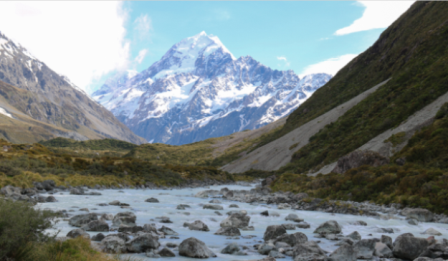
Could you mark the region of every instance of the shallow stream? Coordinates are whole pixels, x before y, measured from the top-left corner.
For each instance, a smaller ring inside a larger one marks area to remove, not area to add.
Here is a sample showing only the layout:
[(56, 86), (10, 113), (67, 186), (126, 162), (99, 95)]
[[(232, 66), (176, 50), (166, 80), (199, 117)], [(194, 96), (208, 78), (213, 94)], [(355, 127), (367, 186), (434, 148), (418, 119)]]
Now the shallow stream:
[[(264, 257), (254, 250), (253, 245), (261, 243), (267, 226), (294, 222), (284, 220), (289, 213), (295, 213), (312, 227), (308, 229), (287, 230), (288, 233), (302, 232), (306, 234), (309, 240), (321, 241), (320, 246), (330, 253), (339, 247), (334, 244), (338, 242), (314, 237), (313, 230), (327, 220), (335, 220), (343, 227), (341, 232), (345, 235), (357, 230), (363, 239), (372, 238), (379, 238), (385, 233), (378, 233), (377, 228), (394, 228), (394, 233), (386, 234), (394, 239), (400, 234), (409, 232), (418, 237), (429, 237), (419, 234), (429, 228), (433, 228), (441, 232), (443, 236), (436, 236), (436, 239), (448, 238), (448, 224), (421, 223), (417, 226), (409, 225), (404, 218), (397, 215), (397, 219), (383, 220), (371, 217), (324, 213), (320, 212), (277, 209), (277, 205), (269, 205), (263, 204), (253, 205), (246, 203), (231, 201), (219, 198), (224, 209), (220, 211), (223, 215), (219, 216), (212, 210), (202, 208), (203, 204), (207, 204), (214, 198), (200, 198), (194, 197), (195, 194), (206, 189), (212, 189), (219, 190), (226, 187), (232, 190), (249, 190), (253, 187), (236, 185), (228, 186), (212, 186), (208, 188), (204, 188), (165, 190), (144, 190), (140, 189), (106, 190), (91, 190), (101, 192), (101, 196), (70, 195), (69, 192), (59, 192), (52, 195), (59, 201), (52, 203), (40, 203), (36, 207), (57, 210), (67, 210), (70, 215), (85, 214), (80, 208), (88, 208), (91, 213), (110, 213), (114, 215), (120, 212), (132, 211), (137, 217), (136, 223), (140, 226), (147, 224), (155, 224), (157, 229), (163, 226), (169, 227), (179, 234), (179, 239), (170, 239), (170, 235), (164, 239), (160, 239), (161, 248), (168, 242), (179, 244), (186, 238), (194, 237), (204, 242), (218, 257), (212, 260), (241, 260), (260, 259)], [(213, 235), (220, 227), (220, 222), (227, 217), (225, 213), (231, 210), (246, 210), (251, 218), (250, 225), (255, 227), (255, 231), (241, 231), (242, 236), (254, 235), (256, 237), (249, 239), (229, 239), (225, 236)], [(232, 241), (248, 247), (247, 256), (240, 256), (221, 254), (221, 250)], [(200, 220), (209, 226), (210, 232), (192, 231), (183, 226), (184, 222), (192, 222), (196, 220)], [(59, 236), (64, 236), (71, 230), (76, 228), (69, 225), (67, 221), (60, 220), (56, 227), (60, 230)], [(130, 204), (131, 209), (123, 209), (118, 206), (97, 206), (101, 203), (108, 203), (114, 200), (118, 200), (123, 203)], [(281, 216), (277, 217), (271, 216), (267, 217), (259, 215), (265, 210), (278, 212)], [(176, 257), (170, 258), (161, 258), (156, 260), (195, 260), (179, 256), (175, 250)], [(173, 224), (163, 224), (155, 217), (168, 216)], [(349, 224), (358, 220), (366, 221), (367, 226), (357, 226)], [(187, 204), (192, 207), (185, 210), (177, 210), (176, 206), (180, 204)], [(149, 203), (144, 201), (152, 197), (157, 198), (161, 203)], [(144, 254), (132, 254), (133, 257), (150, 260), (155, 260), (146, 258)], [(240, 208), (229, 208), (229, 204), (237, 204)], [(92, 236), (99, 232), (87, 232)], [(281, 260), (293, 260), (290, 256)], [(108, 235), (107, 231), (101, 233)], [(106, 221), (112, 226), (111, 221)], [(186, 215), (187, 211), (191, 215)]]

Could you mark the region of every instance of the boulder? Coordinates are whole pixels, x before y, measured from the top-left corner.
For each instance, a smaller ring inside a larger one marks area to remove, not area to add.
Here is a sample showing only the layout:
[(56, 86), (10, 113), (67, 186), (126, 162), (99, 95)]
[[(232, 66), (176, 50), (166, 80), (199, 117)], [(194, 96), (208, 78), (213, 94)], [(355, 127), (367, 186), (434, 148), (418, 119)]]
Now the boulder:
[(391, 250), (393, 249), (392, 238), (388, 236), (384, 235), (382, 235), (381, 238), (381, 242), (387, 245)]
[(225, 247), (221, 252), (222, 254), (239, 255), (247, 255), (247, 254), (243, 252), (241, 248), (238, 244), (233, 242)]
[(303, 261), (326, 260), (326, 255), (325, 251), (320, 248), (316, 242), (313, 241), (309, 241), (302, 244), (298, 244), (294, 249), (293, 251), (293, 255), (294, 261)]
[(73, 188), (70, 190), (70, 194), (75, 195), (84, 195), (84, 190), (81, 188)]
[(310, 228), (310, 224), (305, 222), (301, 222), (297, 224), (296, 225), (295, 223), (296, 227), (304, 229)]
[(219, 205), (205, 204), (203, 207), (203, 209), (207, 209), (218, 210), (223, 210), (223, 207)]
[(149, 233), (153, 232), (153, 233), (157, 234), (157, 229), (153, 226), (149, 224), (144, 224), (143, 229), (143, 231)]
[(322, 235), (329, 234), (337, 234), (341, 233), (341, 227), (338, 223), (337, 221), (331, 220), (320, 225), (313, 233), (317, 233)]
[(377, 242), (375, 245), (375, 248), (374, 255), (377, 256), (381, 258), (389, 258), (393, 257), (393, 254), (391, 249), (385, 244), (381, 242)]
[(283, 242), (287, 244), (292, 247), (296, 246), (298, 244), (302, 244), (308, 241), (308, 239), (306, 235), (300, 232), (296, 232), (298, 233), (290, 234), (285, 234), (281, 235), (275, 239), (274, 244), (278, 243), (279, 242)]
[(124, 242), (126, 242), (130, 240), (130, 238), (127, 234), (123, 233), (118, 233), (114, 234), (110, 234), (105, 237), (117, 237), (121, 238)]
[(424, 238), (417, 238), (412, 236), (408, 234), (404, 234), (397, 237), (393, 245), (392, 251), (394, 256), (402, 259), (408, 259), (413, 260), (420, 256), (419, 255), (425, 251), (428, 245), (428, 241)]
[(80, 236), (82, 236), (82, 237), (90, 239), (90, 235), (87, 233), (82, 229), (75, 229), (68, 232), (69, 233), (65, 236), (71, 238), (76, 238)]
[(158, 252), (158, 256), (159, 255), (162, 257), (175, 257), (175, 254), (169, 249), (165, 247), (163, 249)]
[(238, 208), (240, 207), (236, 204), (231, 204), (230, 203), (229, 208)]
[(272, 251), (278, 249), (270, 242), (265, 242), (258, 246), (258, 250), (257, 250), (259, 254), (263, 255), (267, 255)]
[(102, 214), (100, 218), (102, 220), (113, 220), (114, 217), (113, 214), (108, 214), (104, 213), (106, 214)]
[(141, 253), (151, 249), (156, 249), (161, 245), (158, 241), (158, 237), (154, 236), (150, 234), (145, 234), (138, 236), (133, 238), (133, 239), (126, 243), (127, 250), (130, 252), (137, 253)]
[(282, 225), (271, 225), (267, 227), (263, 237), (264, 241), (269, 241), (267, 240), (275, 239), (282, 235), (287, 233), (285, 229)]
[(330, 260), (333, 261), (342, 261), (340, 260), (347, 261), (356, 261), (357, 259), (357, 252), (353, 246), (349, 245), (342, 245), (332, 253), (330, 255)]
[(188, 226), (190, 230), (203, 231), (210, 231), (207, 225), (201, 221), (199, 220), (198, 220), (194, 221), (195, 222), (189, 224), (189, 226)]
[(286, 230), (295, 230), (296, 228), (295, 224), (288, 223), (286, 224), (282, 224)]
[(118, 206), (120, 206), (120, 202), (121, 201), (115, 200), (111, 202), (110, 201), (109, 205)]
[(267, 210), (262, 212), (261, 211), (260, 215), (265, 216), (269, 216), (269, 212)]
[(81, 228), (86, 231), (90, 231), (105, 232), (109, 232), (109, 226), (106, 222), (99, 220), (95, 220), (90, 222), (89, 223), (82, 226)]
[(99, 233), (95, 235), (90, 239), (93, 241), (102, 241), (105, 237), (105, 235), (101, 233)]
[(373, 238), (375, 239), (362, 239), (356, 243), (355, 242), (354, 248), (357, 253), (357, 257), (360, 259), (370, 259), (373, 257), (375, 250), (375, 245), (378, 241), (379, 243), (379, 239)]
[(48, 196), (45, 200), (45, 202), (58, 202), (54, 196)]
[(69, 221), (69, 224), (76, 227), (81, 227), (86, 224), (90, 223), (90, 222), (98, 220), (98, 218), (96, 214), (92, 213), (87, 213), (89, 214), (82, 214), (71, 217)]
[(214, 234), (216, 235), (233, 236), (240, 236), (241, 234), (239, 229), (235, 227), (223, 227), (225, 228), (221, 228)]
[(216, 257), (216, 256), (205, 244), (205, 243), (195, 238), (191, 237), (190, 238), (183, 240), (179, 246), (179, 255), (194, 258), (203, 258)]
[(361, 240), (361, 235), (356, 231), (353, 232), (346, 236), (347, 237), (353, 240), (357, 241)]
[(441, 236), (442, 234), (442, 233), (438, 231), (433, 228), (428, 228), (428, 229), (421, 233), (422, 234), (436, 236)]
[(122, 212), (116, 214), (113, 219), (113, 226), (115, 226), (119, 227), (120, 225), (131, 226), (135, 226), (136, 218), (135, 214), (131, 212)]
[(153, 198), (149, 198), (145, 200), (145, 202), (154, 203), (159, 203), (159, 200), (155, 198), (151, 197)]
[(118, 232), (129, 233), (136, 233), (140, 231), (143, 231), (144, 230), (143, 227), (139, 226), (130, 226), (120, 225), (119, 229), (118, 227)]
[(342, 174), (351, 169), (361, 167), (359, 166), (367, 165), (376, 167), (388, 164), (389, 163), (389, 159), (380, 155), (379, 153), (371, 151), (364, 151), (356, 150), (343, 157), (339, 158), (335, 167), (331, 172), (336, 173)]
[(250, 217), (245, 214), (241, 213), (233, 213), (220, 223), (220, 226), (223, 227), (232, 227), (241, 228), (246, 227), (248, 226), (250, 221)]
[(287, 214), (289, 215), (285, 217), (286, 222), (287, 221), (300, 222), (304, 221), (303, 219), (299, 218), (297, 214), (291, 213), (292, 214)]
[(165, 234), (166, 235), (178, 235), (178, 233), (173, 230), (172, 229), (168, 227), (163, 226), (157, 230)]
[(400, 213), (405, 214), (405, 215), (407, 219), (415, 219), (420, 222), (430, 222), (434, 220), (434, 214), (430, 211), (426, 209), (417, 208), (415, 209), (405, 209)]
[(216, 204), (223, 203), (221, 201), (217, 199), (212, 199), (214, 200), (209, 201), (209, 203)]
[(126, 248), (125, 241), (121, 238), (117, 236), (106, 236), (101, 242), (100, 247), (102, 251), (107, 253), (116, 254), (124, 253), (126, 252)]

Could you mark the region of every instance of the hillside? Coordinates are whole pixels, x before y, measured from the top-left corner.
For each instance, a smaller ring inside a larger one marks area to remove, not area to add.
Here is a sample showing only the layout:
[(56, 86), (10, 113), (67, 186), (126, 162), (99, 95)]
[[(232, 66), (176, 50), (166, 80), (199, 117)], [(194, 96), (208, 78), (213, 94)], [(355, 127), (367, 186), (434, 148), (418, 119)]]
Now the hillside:
[(260, 63), (250, 56), (235, 58), (217, 37), (201, 32), (200, 34), (184, 39), (170, 48), (161, 59), (142, 72), (126, 71), (111, 78), (91, 96), (108, 109), (134, 132), (151, 142), (178, 145), (191, 143), (232, 134), (240, 131), (257, 129), (286, 116), (308, 99), (314, 91), (326, 83), (332, 76), (323, 73), (307, 75), (301, 78), (292, 71), (282, 71), (274, 70)]
[[(334, 161), (365, 144), (370, 140), (391, 128), (395, 127), (448, 91), (448, 70), (447, 66), (448, 50), (448, 29), (447, 4), (436, 2), (417, 2), (385, 31), (381, 35), (374, 45), (361, 54), (341, 70), (324, 86), (315, 92), (314, 95), (289, 116), (282, 128), (264, 137), (247, 156), (261, 151), (266, 155), (276, 155), (275, 146), (268, 145), (277, 143), (277, 139), (334, 109), (372, 87), (390, 78), (388, 82), (343, 114), (337, 121), (327, 125), (309, 139), (309, 143), (294, 153), (290, 163), (284, 162), (278, 173), (288, 172), (301, 173), (311, 170), (317, 171), (321, 167)], [(244, 169), (252, 168), (250, 158), (246, 156), (240, 159), (240, 165), (244, 165)], [(298, 140), (302, 134), (297, 133)], [(291, 141), (290, 146), (295, 144)]]
[(146, 141), (132, 133), (125, 125), (120, 122), (106, 109), (89, 98), (89, 96), (63, 76), (55, 72), (44, 63), (33, 56), (23, 47), (15, 43), (0, 32), (0, 107), (8, 118), (9, 123), (2, 122), (0, 131), (5, 139), (18, 143), (27, 142), (36, 142), (40, 140), (58, 137), (66, 137), (79, 140), (109, 138), (120, 139), (139, 144)]

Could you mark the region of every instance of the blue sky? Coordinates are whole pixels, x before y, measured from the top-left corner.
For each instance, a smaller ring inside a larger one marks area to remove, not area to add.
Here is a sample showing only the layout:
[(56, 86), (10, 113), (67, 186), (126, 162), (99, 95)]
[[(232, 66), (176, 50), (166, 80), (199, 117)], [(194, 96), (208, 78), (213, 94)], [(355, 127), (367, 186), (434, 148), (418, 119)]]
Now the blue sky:
[[(357, 54), (363, 51), (373, 43), (384, 29), (376, 29), (340, 36), (333, 35), (337, 30), (349, 25), (363, 14), (364, 7), (353, 2), (318, 2), (127, 2), (126, 8), (130, 10), (129, 27), (133, 27), (128, 37), (132, 40), (131, 49), (135, 58), (142, 49), (148, 50), (147, 54), (141, 64), (135, 64), (137, 70), (141, 71), (160, 59), (167, 50), (174, 44), (187, 37), (195, 35), (202, 31), (218, 36), (225, 46), (237, 57), (249, 55), (269, 67), (280, 70), (291, 69), (300, 74), (309, 65), (347, 54)], [(150, 25), (150, 29), (142, 35), (142, 31), (136, 29), (143, 17)]]
[(300, 75), (319, 72), (334, 73), (357, 55), (365, 50), (377, 40), (381, 32), (409, 8), (413, 1), (245, 1), (197, 1), (193, 2), (181, 1), (126, 1), (122, 2), (104, 1), (62, 1), (32, 2), (11, 1), (0, 3), (0, 31), (29, 50), (32, 54), (58, 72), (67, 76), (77, 85), (90, 93), (101, 86), (106, 79), (117, 72), (129, 69), (142, 71), (161, 58), (170, 47), (183, 39), (197, 34), (202, 31), (219, 37), (223, 44), (237, 57), (249, 55), (263, 64), (278, 70), (291, 70)]

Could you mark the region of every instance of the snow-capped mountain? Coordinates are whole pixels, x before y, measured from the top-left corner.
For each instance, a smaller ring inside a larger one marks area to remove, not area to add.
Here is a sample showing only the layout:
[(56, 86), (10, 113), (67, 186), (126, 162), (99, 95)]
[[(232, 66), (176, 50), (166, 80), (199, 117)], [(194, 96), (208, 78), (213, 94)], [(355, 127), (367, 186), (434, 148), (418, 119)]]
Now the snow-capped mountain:
[[(112, 112), (120, 120), (138, 135), (144, 137), (149, 141), (177, 145), (189, 143), (230, 134), (248, 129), (255, 129), (274, 121), (291, 113), (317, 89), (330, 80), (331, 76), (327, 74), (312, 74), (301, 79), (292, 71), (283, 71), (273, 70), (259, 63), (250, 56), (235, 58), (217, 37), (201, 32), (200, 34), (185, 39), (173, 46), (162, 58), (147, 69), (130, 78), (126, 72), (113, 77), (97, 91), (93, 93), (92, 97)], [(129, 80), (110, 87), (124, 76)]]

